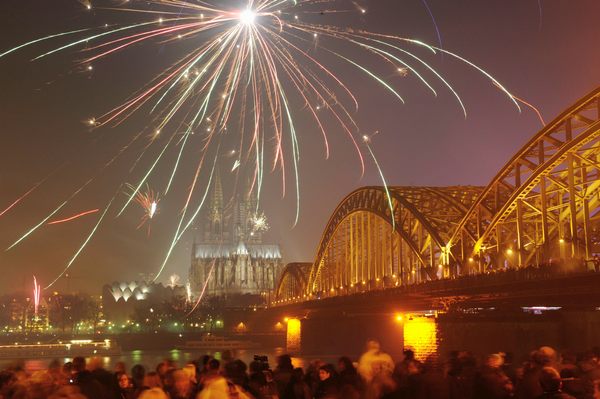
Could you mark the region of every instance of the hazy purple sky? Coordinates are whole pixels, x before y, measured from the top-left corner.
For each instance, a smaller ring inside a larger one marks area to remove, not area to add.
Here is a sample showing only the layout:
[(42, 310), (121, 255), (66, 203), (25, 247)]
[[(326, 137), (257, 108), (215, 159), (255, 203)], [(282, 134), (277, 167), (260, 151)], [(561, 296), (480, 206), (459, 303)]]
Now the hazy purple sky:
[[(81, 73), (74, 64), (82, 57), (74, 50), (32, 63), (28, 60), (67, 41), (61, 39), (0, 58), (2, 135), (0, 165), (0, 212), (43, 177), (64, 165), (23, 202), (0, 218), (0, 248), (6, 248), (44, 217), (92, 175), (134, 135), (148, 125), (142, 112), (118, 127), (90, 131), (81, 121), (105, 112), (145, 84), (193, 43), (177, 47), (157, 44), (141, 46), (94, 64), (94, 73)], [(439, 97), (435, 97), (413, 77), (386, 76), (408, 101), (404, 106), (378, 85), (350, 66), (333, 62), (329, 66), (352, 87), (360, 102), (357, 118), (363, 134), (379, 131), (371, 143), (390, 185), (485, 185), (512, 155), (542, 126), (533, 112), (525, 107), (522, 113), (487, 80), (473, 70), (447, 57), (427, 58), (453, 84), (465, 102), (469, 116), (466, 120), (450, 93), (438, 85)], [(557, 1), (541, 0), (541, 14), (537, 0), (428, 0), (440, 28), (444, 47), (485, 68), (516, 95), (538, 106), (547, 121), (600, 84), (600, 54), (598, 50), (600, 3), (596, 0)], [(360, 186), (381, 184), (375, 167), (367, 157), (367, 170), (361, 180), (359, 163), (350, 141), (335, 124), (327, 127), (331, 148), (330, 160), (324, 160), (323, 139), (301, 109), (297, 109), (300, 152), (300, 182), (301, 204), (299, 223), (294, 227), (295, 195), (291, 183), (283, 200), (279, 173), (267, 176), (261, 202), (271, 227), (266, 239), (281, 243), (285, 261), (312, 261), (323, 229), (336, 204), (347, 194)], [(153, 223), (150, 238), (144, 229), (136, 230), (141, 210), (134, 206), (119, 219), (112, 215), (73, 266), (71, 287), (97, 292), (106, 281), (137, 279), (139, 274), (157, 272), (174, 232), (183, 195), (164, 198), (161, 212)], [(0, 254), (3, 277), (0, 281), (0, 293), (29, 286), (33, 274), (46, 283), (60, 273), (98, 220), (96, 215), (58, 226), (45, 226), (14, 249)], [(141, 20), (142, 16), (133, 16), (113, 11), (88, 11), (76, 0), (29, 1), (2, 0), (0, 13), (3, 17), (0, 51), (48, 34), (87, 27)], [(437, 38), (431, 19), (421, 0), (374, 0), (366, 2), (338, 1), (340, 8), (366, 7), (366, 14), (312, 16), (310, 21), (409, 37), (437, 45)], [(128, 173), (128, 169), (142, 145), (121, 163), (101, 173), (96, 181), (56, 216), (68, 216), (84, 210), (104, 207), (120, 182), (136, 182), (144, 168)], [(164, 273), (164, 280), (173, 272), (187, 278), (191, 239), (189, 233), (179, 244)], [(184, 193), (195, 164), (185, 165), (175, 188)], [(379, 65), (360, 51), (355, 55), (369, 67)], [(157, 181), (162, 183), (171, 169), (159, 170)], [(328, 60), (325, 52), (316, 48), (312, 54)], [(227, 172), (231, 161), (223, 161), (222, 170)], [(55, 288), (62, 289), (67, 283), (59, 282)]]

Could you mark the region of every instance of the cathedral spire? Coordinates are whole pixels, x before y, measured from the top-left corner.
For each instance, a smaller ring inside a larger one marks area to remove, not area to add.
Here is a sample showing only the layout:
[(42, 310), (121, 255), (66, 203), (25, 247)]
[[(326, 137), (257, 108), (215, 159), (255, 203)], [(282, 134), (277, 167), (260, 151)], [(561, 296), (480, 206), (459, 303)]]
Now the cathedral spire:
[(215, 172), (215, 183), (211, 201), (213, 206), (218, 206), (222, 211), (223, 205), (223, 196), (222, 183), (220, 173), (220, 169), (217, 165)]
[(220, 169), (217, 167), (215, 171), (215, 178), (214, 187), (211, 194), (210, 205), (210, 221), (222, 220), (223, 212), (223, 194), (221, 178), (220, 173)]
[(209, 211), (207, 227), (205, 230), (205, 240), (215, 239), (220, 240), (222, 239), (224, 218), (223, 194), (220, 170), (217, 165), (215, 172), (214, 179), (214, 184), (209, 203)]

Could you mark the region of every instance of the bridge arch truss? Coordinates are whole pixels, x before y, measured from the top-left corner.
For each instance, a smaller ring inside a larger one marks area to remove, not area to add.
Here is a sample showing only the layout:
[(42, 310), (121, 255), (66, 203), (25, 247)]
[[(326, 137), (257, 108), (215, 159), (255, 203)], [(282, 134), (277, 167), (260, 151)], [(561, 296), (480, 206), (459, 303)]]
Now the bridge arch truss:
[(278, 294), (279, 303), (300, 297), (298, 289), (303, 290), (302, 298), (346, 295), (367, 290), (379, 289), (468, 274), (484, 273), (493, 269), (522, 267), (547, 263), (554, 259), (562, 259), (571, 264), (589, 259), (600, 251), (600, 87), (571, 106), (538, 133), (515, 154), (486, 187), (461, 186), (447, 187), (388, 187), (390, 199), (384, 187), (364, 187), (356, 190), (344, 198), (332, 214), (323, 232), (314, 263), (305, 270), (304, 278), (292, 273), (282, 276)]
[[(531, 264), (545, 263), (552, 259), (589, 259), (594, 252), (595, 220), (600, 198), (598, 190), (600, 183), (600, 89), (597, 89), (569, 108), (532, 138), (499, 172), (472, 205), (448, 242), (448, 251), (477, 258), (480, 268), (491, 262), (491, 267), (500, 267), (502, 263), (515, 267)], [(462, 262), (466, 260), (464, 256), (460, 258)]]
[(351, 193), (340, 203), (327, 224), (320, 243), (315, 263), (312, 268), (308, 280), (308, 295), (333, 295), (414, 283), (449, 275), (452, 271), (446, 266), (444, 248), (454, 226), (459, 223), (471, 204), (483, 189), (478, 187), (388, 187), (392, 208), (384, 187), (364, 187)]

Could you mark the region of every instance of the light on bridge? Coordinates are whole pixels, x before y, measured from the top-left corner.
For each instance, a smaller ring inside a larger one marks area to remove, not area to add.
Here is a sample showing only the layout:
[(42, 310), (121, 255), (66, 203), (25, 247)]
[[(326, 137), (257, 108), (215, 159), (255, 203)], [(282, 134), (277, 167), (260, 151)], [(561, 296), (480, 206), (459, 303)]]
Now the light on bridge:
[(297, 353), (301, 350), (301, 320), (294, 318), (290, 318), (287, 325), (286, 342), (286, 348), (288, 352)]
[(506, 254), (508, 255), (512, 255), (513, 254), (513, 250), (510, 248), (506, 250)]
[(563, 244), (565, 242), (564, 238), (560, 238), (559, 241), (559, 243)]
[(418, 316), (413, 317), (407, 317), (406, 321), (404, 324), (404, 347), (412, 348), (415, 352), (417, 359), (423, 361), (429, 356), (434, 355), (437, 351), (439, 343), (437, 333), (436, 317)]
[(398, 322), (402, 322), (403, 318), (401, 314), (400, 315), (399, 313), (395, 315), (395, 320)]

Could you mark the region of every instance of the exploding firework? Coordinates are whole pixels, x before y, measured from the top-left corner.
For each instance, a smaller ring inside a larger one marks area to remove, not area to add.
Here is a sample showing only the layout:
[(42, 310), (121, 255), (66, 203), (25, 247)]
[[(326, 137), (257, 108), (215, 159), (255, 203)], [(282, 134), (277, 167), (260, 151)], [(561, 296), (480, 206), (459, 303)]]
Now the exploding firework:
[[(138, 191), (135, 195), (135, 200), (138, 205), (142, 208), (144, 212), (137, 227), (137, 229), (141, 228), (143, 225), (148, 224), (148, 236), (150, 233), (150, 226), (149, 222), (154, 218), (158, 211), (158, 204), (160, 200), (158, 195), (152, 190), (147, 186), (145, 191)], [(136, 190), (132, 185), (127, 186), (132, 190)]]
[(251, 221), (252, 225), (252, 229), (251, 233), (268, 231), (269, 227), (266, 216), (263, 212), (259, 213), (256, 213), (252, 216)]
[[(121, 156), (139, 138), (150, 137), (136, 163), (147, 154), (149, 165), (119, 208), (119, 217), (134, 200), (145, 210), (139, 228), (154, 217), (158, 210), (158, 196), (147, 188), (149, 179), (160, 169), (167, 169), (169, 178), (163, 195), (168, 193), (182, 163), (192, 164), (195, 170), (184, 200), (173, 237), (156, 278), (163, 270), (175, 246), (198, 215), (211, 184), (217, 159), (227, 156), (220, 145), (232, 125), (238, 146), (232, 172), (251, 171), (252, 187), (259, 199), (265, 169), (281, 171), (282, 191), (286, 192), (286, 171), (291, 167), (296, 197), (295, 224), (299, 216), (299, 167), (300, 139), (296, 126), (300, 118), (312, 120), (314, 129), (322, 135), (325, 155), (329, 156), (328, 131), (346, 134), (355, 147), (360, 167), (364, 171), (364, 160), (357, 120), (359, 101), (348, 81), (347, 74), (362, 75), (400, 104), (405, 101), (397, 82), (385, 78), (391, 75), (413, 78), (436, 97), (441, 87), (455, 97), (458, 108), (466, 115), (466, 109), (458, 93), (428, 59), (442, 54), (473, 69), (491, 81), (519, 108), (518, 102), (496, 79), (472, 62), (440, 46), (430, 45), (417, 40), (327, 24), (327, 16), (348, 13), (368, 13), (364, 7), (340, 9), (336, 0), (248, 0), (239, 8), (226, 8), (221, 1), (148, 0), (143, 2), (125, 2), (122, 7), (109, 9), (138, 15), (144, 19), (132, 24), (74, 30), (50, 35), (20, 45), (0, 53), (0, 58), (28, 46), (71, 37), (75, 38), (37, 56), (34, 61), (72, 50), (81, 50), (79, 68), (91, 71), (95, 62), (138, 45), (170, 46), (181, 53), (168, 68), (158, 71), (154, 80), (106, 112), (88, 119), (87, 124), (93, 129), (122, 123), (135, 113), (147, 114), (152, 135), (137, 134), (115, 157)], [(67, 200), (12, 245), (10, 249), (35, 231), (66, 204)], [(198, 201), (201, 172), (207, 170), (208, 183)], [(111, 204), (111, 200), (84, 245), (90, 240)], [(86, 0), (82, 2), (87, 10), (103, 8)], [(374, 153), (366, 141), (368, 152), (377, 165)], [(77, 196), (93, 178), (70, 197)], [(343, 69), (345, 77), (335, 73)], [(213, 156), (212, 163), (205, 160)]]

